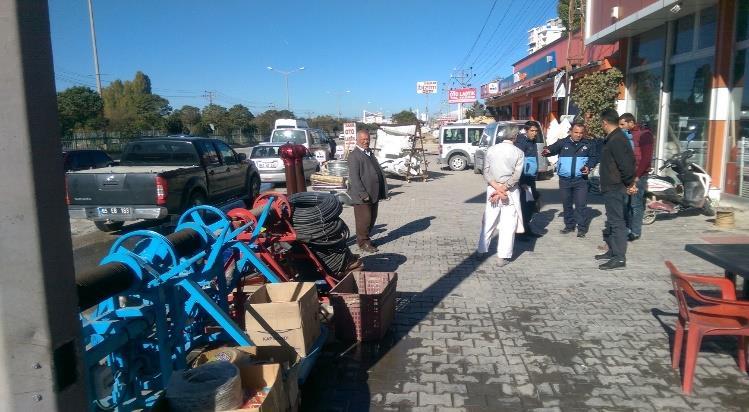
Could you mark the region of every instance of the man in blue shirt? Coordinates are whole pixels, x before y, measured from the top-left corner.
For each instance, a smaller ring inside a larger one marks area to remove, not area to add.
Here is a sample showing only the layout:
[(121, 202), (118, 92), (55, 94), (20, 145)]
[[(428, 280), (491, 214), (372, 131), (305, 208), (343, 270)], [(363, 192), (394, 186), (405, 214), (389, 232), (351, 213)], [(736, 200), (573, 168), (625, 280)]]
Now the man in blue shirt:
[(533, 215), (536, 211), (539, 194), (536, 188), (536, 181), (538, 169), (538, 152), (536, 139), (540, 131), (537, 122), (531, 121), (525, 122), (525, 134), (519, 134), (515, 142), (516, 147), (523, 151), (525, 158), (523, 172), (519, 182), (521, 190), (521, 206), (525, 231), (523, 236), (532, 237), (540, 237), (541, 235), (532, 230), (530, 223)]
[(570, 135), (565, 138), (554, 143), (542, 152), (542, 156), (549, 156), (558, 155), (557, 170), (565, 226), (559, 233), (565, 234), (573, 232), (577, 228), (577, 237), (584, 238), (587, 233), (589, 225), (589, 217), (587, 212), (588, 174), (596, 165), (598, 161), (597, 143), (585, 136), (586, 129), (584, 124), (575, 123), (571, 129)]

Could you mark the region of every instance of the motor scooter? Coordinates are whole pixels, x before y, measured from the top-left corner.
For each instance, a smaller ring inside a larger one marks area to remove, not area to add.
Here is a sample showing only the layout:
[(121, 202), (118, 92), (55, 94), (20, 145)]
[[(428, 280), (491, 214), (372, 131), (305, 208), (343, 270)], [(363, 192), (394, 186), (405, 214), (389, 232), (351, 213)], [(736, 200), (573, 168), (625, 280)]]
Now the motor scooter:
[(683, 211), (692, 210), (699, 210), (707, 216), (715, 215), (715, 203), (709, 196), (709, 190), (711, 186), (711, 178), (704, 168), (693, 162), (687, 161), (696, 154), (694, 150), (688, 148), (684, 151), (673, 155), (658, 169), (659, 173), (668, 168), (676, 174), (676, 178), (654, 174), (648, 176), (648, 180), (645, 195), (646, 206), (643, 218), (643, 224), (648, 225), (653, 223), (660, 214), (676, 214)]

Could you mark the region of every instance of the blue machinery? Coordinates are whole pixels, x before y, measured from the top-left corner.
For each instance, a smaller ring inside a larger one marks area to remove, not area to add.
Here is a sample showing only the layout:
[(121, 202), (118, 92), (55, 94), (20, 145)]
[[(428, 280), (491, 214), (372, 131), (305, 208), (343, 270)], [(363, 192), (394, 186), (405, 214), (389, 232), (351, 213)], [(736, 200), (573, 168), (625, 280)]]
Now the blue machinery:
[[(245, 346), (253, 345), (247, 335), (230, 317), (228, 295), (247, 276), (258, 272), (270, 282), (282, 281), (256, 256), (254, 243), (270, 215), (275, 198), (270, 197), (262, 208), (251, 211), (259, 217), (257, 223), (236, 224), (220, 210), (210, 206), (199, 206), (186, 211), (180, 218), (174, 234), (166, 236), (150, 231), (135, 231), (122, 236), (113, 245), (99, 267), (79, 277), (77, 283), (85, 349), (85, 364), (92, 410), (134, 410), (152, 406), (166, 387), (172, 371), (187, 368), (187, 356), (191, 350), (210, 343), (230, 342)], [(251, 233), (251, 242), (237, 240), (238, 235)], [(225, 264), (231, 255), (234, 265)]]

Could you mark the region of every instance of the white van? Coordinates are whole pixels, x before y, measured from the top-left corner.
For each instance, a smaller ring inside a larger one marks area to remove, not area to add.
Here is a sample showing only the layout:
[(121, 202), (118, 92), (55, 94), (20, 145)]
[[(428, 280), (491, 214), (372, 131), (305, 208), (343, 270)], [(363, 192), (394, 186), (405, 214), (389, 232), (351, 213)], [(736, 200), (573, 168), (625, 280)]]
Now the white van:
[(452, 170), (458, 171), (466, 169), (474, 164), (474, 157), (478, 142), (486, 125), (474, 124), (452, 124), (450, 125), (442, 126), (439, 131), (439, 152), (438, 163), (447, 166)]
[(304, 120), (290, 119), (276, 119), (274, 127), (275, 129), (286, 128), (309, 128), (308, 122)]
[(319, 129), (282, 127), (274, 130), (269, 141), (272, 143), (288, 143), (304, 145), (315, 157), (320, 164), (333, 158), (332, 146), (326, 133)]

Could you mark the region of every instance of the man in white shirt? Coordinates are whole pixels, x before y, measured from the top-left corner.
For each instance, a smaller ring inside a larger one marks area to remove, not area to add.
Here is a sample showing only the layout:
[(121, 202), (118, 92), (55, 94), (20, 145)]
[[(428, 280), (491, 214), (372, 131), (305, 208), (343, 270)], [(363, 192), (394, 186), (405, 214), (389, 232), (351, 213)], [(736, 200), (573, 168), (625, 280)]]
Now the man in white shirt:
[(515, 233), (524, 233), (518, 183), (523, 171), (524, 163), (524, 153), (513, 144), (518, 132), (517, 128), (508, 126), (503, 135), (504, 140), (490, 147), (487, 151), (484, 162), (483, 174), (487, 184), (486, 204), (478, 246), (478, 254), (488, 253), (488, 247), (495, 230), (498, 229), (498, 240), (497, 253), (499, 267), (506, 265), (512, 257), (513, 253)]

